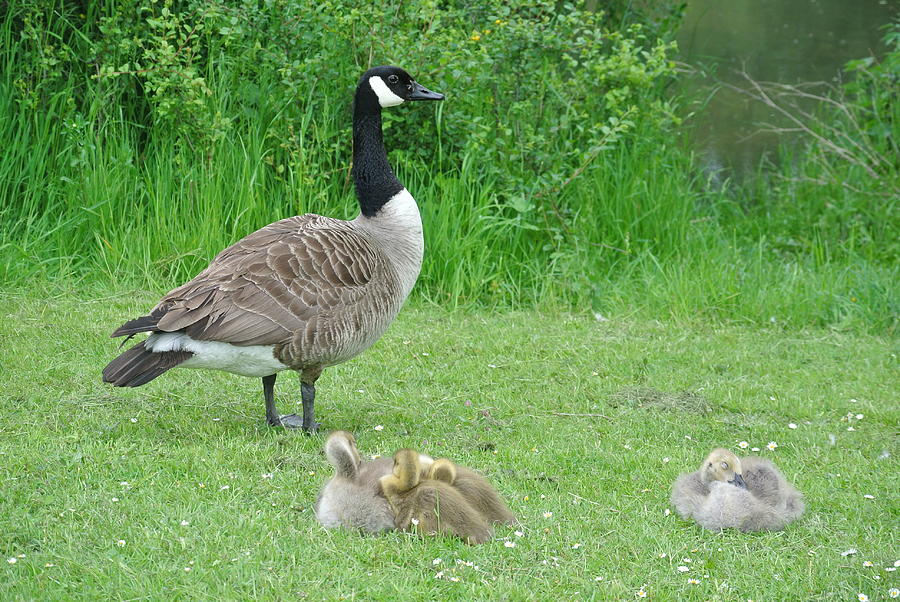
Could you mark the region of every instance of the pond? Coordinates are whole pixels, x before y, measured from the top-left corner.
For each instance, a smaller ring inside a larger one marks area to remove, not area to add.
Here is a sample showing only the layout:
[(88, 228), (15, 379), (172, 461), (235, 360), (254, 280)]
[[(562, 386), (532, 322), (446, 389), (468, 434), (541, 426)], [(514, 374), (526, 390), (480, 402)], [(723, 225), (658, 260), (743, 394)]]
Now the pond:
[[(896, 16), (899, 2), (884, 0), (690, 0), (678, 38), (681, 60), (692, 65), (714, 65), (715, 80), (747, 88), (748, 81), (740, 74), (742, 70), (755, 80), (791, 84), (814, 81), (837, 83), (843, 78), (842, 68), (847, 61), (881, 53), (885, 50), (881, 40), (885, 32), (882, 28)], [(686, 84), (692, 97), (699, 99), (695, 115), (686, 121), (695, 127), (695, 147), (707, 166), (714, 170), (729, 166), (738, 174), (755, 169), (764, 154), (772, 154), (778, 143), (778, 135), (760, 132), (763, 122), (780, 123), (774, 113), (763, 105), (727, 88), (718, 88), (712, 96), (713, 84), (710, 78), (689, 77)]]

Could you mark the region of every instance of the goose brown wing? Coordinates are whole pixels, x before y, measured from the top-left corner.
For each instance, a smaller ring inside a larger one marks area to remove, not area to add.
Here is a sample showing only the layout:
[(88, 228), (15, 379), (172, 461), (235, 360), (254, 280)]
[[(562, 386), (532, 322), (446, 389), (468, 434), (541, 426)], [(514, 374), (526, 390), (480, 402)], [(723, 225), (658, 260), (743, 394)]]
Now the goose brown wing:
[(202, 273), (186, 284), (168, 293), (151, 313), (164, 312), (157, 325), (158, 330), (167, 332), (182, 331), (194, 339), (220, 341), (238, 345), (265, 345), (283, 343), (315, 316), (351, 305), (365, 293), (368, 284), (385, 266), (385, 260), (366, 237), (345, 222), (310, 214), (281, 220), (254, 232), (221, 252)]

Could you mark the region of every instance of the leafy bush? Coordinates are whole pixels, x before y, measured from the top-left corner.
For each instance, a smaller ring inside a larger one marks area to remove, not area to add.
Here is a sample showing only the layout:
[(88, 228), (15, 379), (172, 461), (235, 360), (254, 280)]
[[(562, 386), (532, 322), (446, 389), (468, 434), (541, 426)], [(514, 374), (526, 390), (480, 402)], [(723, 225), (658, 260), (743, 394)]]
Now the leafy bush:
[[(386, 111), (384, 127), (394, 162), (406, 175), (461, 191), (459, 198), (432, 193), (444, 213), (471, 216), (463, 235), (501, 237), (491, 273), (464, 286), (468, 298), (512, 284), (517, 289), (527, 286), (510, 265), (577, 256), (577, 232), (595, 232), (595, 222), (579, 223), (585, 197), (578, 188), (596, 184), (590, 173), (608, 163), (613, 149), (643, 136), (658, 136), (676, 122), (662, 90), (673, 74), (672, 45), (661, 41), (667, 11), (634, 12), (626, 2), (611, 2), (611, 14), (544, 0), (469, 2), (392, 2), (376, 4), (299, 0), (229, 3), (212, 0), (131, 0), (123, 2), (25, 2), (5, 6), (5, 100), (18, 106), (19, 131), (33, 131), (29, 144), (45, 144), (48, 157), (39, 159), (26, 152), (4, 158), (8, 171), (43, 173), (39, 178), (25, 178), (4, 217), (6, 224), (26, 224), (19, 242), (29, 249), (46, 236), (48, 215), (61, 218), (72, 235), (55, 240), (45, 250), (89, 267), (96, 265), (79, 249), (92, 244), (105, 261), (134, 261), (122, 245), (135, 244), (134, 229), (155, 228), (144, 242), (140, 261), (161, 263), (170, 278), (188, 277), (206, 257), (228, 242), (222, 231), (240, 233), (285, 214), (310, 210), (347, 215), (350, 99), (359, 74), (373, 63), (401, 64), (428, 86), (447, 93), (448, 100), (436, 110)], [(112, 172), (136, 179), (127, 198), (105, 197)], [(246, 177), (253, 190), (216, 183), (242, 162), (254, 172)], [(226, 226), (204, 223), (185, 233), (193, 210), (204, 221), (221, 214)], [(172, 262), (164, 248), (187, 243), (188, 256)], [(624, 237), (657, 246), (666, 236), (630, 236)], [(462, 290), (434, 273), (433, 286)], [(57, 131), (47, 127), (44, 116), (64, 125)], [(181, 216), (179, 225), (160, 219), (165, 214)], [(46, 200), (56, 198), (63, 206), (51, 209)]]

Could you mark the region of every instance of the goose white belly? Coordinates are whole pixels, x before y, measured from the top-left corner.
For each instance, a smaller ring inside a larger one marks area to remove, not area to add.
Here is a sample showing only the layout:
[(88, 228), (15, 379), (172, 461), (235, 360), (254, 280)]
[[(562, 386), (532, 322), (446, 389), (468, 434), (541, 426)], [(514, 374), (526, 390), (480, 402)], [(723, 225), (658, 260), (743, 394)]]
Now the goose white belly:
[(274, 345), (239, 346), (217, 341), (197, 341), (183, 333), (152, 333), (145, 343), (145, 348), (153, 352), (176, 351), (190, 351), (194, 355), (177, 366), (187, 368), (219, 370), (250, 377), (260, 377), (272, 375), (289, 367), (276, 359), (273, 353)]

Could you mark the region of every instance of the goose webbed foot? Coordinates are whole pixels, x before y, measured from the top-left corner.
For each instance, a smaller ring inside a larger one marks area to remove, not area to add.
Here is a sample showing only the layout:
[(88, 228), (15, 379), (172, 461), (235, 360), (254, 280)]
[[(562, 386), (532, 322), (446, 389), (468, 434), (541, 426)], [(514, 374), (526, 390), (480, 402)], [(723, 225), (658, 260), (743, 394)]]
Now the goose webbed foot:
[(303, 417), (297, 414), (292, 414), (288, 415), (281, 415), (273, 422), (268, 423), (273, 426), (279, 426), (291, 429), (302, 429), (309, 434), (315, 434), (320, 426), (318, 423), (313, 422), (310, 428), (307, 428), (303, 421)]

